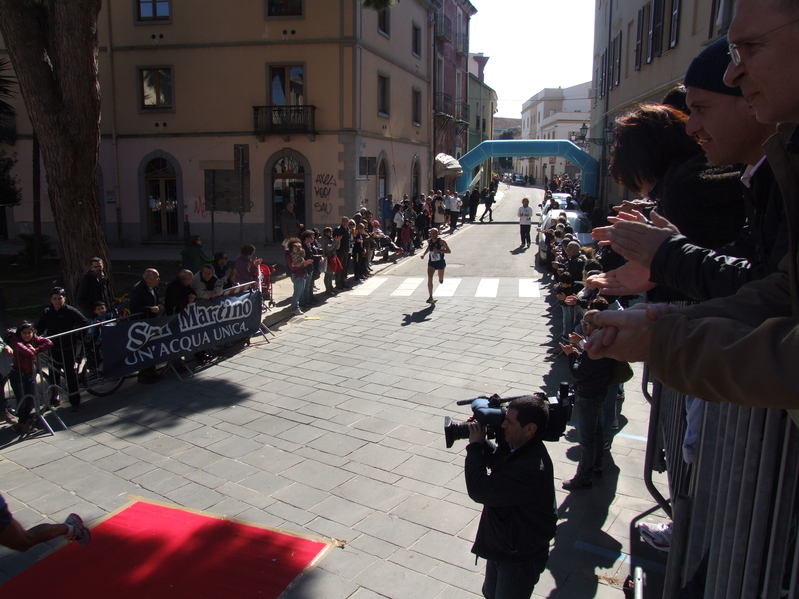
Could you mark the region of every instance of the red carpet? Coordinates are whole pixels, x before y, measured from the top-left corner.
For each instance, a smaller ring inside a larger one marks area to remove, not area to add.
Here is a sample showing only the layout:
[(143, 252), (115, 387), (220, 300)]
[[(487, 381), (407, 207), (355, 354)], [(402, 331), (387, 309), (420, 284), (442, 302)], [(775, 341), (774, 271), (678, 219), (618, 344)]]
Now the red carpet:
[(326, 553), (332, 542), (319, 538), (308, 538), (183, 510), (138, 501), (93, 528), (91, 543), (85, 548), (73, 543), (56, 551), (0, 587), (2, 599), (44, 597), (95, 599), (123, 599), (242, 598), (277, 599), (308, 567), (309, 571)]

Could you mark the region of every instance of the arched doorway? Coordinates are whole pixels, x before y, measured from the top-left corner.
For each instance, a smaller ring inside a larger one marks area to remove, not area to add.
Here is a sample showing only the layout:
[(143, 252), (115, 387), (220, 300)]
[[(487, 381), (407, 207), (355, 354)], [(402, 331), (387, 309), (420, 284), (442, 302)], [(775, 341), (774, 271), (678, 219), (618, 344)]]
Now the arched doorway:
[(145, 178), (147, 226), (147, 239), (154, 241), (180, 241), (180, 224), (177, 187), (177, 180), (175, 168), (169, 161), (162, 157), (151, 159), (146, 165), (144, 174)]
[(411, 198), (415, 200), (415, 199), (419, 197), (420, 191), (420, 170), (418, 156), (415, 156), (413, 162), (411, 177)]
[(284, 156), (275, 162), (271, 172), (272, 206), (272, 240), (281, 241), (285, 237), (281, 227), (281, 215), (287, 203), (293, 203), (298, 222), (306, 224), (305, 203), (305, 179), (306, 175), (304, 166), (296, 159), (290, 156)]
[(379, 165), (378, 172), (378, 199), (381, 200), (387, 197), (389, 188), (388, 181), (388, 166), (386, 160), (381, 160)]

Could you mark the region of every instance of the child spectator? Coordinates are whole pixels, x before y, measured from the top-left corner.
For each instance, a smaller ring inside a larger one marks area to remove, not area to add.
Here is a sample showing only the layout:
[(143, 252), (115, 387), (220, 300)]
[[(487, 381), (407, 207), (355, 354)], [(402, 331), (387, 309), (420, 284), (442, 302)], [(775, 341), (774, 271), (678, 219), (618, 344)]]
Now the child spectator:
[(17, 416), (18, 422), (13, 427), (17, 433), (31, 433), (35, 431), (33, 423), (29, 417), (33, 407), (32, 398), (35, 398), (35, 378), (36, 374), (34, 364), (38, 359), (39, 354), (51, 348), (53, 344), (50, 340), (36, 335), (33, 326), (28, 323), (23, 323), (17, 329), (15, 333), (8, 341), (13, 351), (12, 369), (8, 377), (17, 401)]
[(406, 219), (400, 231), (400, 235), (401, 247), (404, 253), (412, 255), (416, 252), (415, 251), (413, 240), (415, 236), (415, 230), (410, 219)]
[(305, 260), (305, 252), (301, 242), (297, 241), (291, 243), (289, 247), (290, 255), (291, 265), (293, 269), (297, 269), (304, 266)]

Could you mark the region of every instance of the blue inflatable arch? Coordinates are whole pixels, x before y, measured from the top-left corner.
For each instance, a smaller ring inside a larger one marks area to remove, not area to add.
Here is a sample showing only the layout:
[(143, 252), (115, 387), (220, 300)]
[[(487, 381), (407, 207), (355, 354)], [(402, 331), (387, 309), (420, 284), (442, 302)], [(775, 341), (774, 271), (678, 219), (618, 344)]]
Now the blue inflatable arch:
[(458, 160), (464, 173), (456, 182), (456, 188), (459, 194), (463, 194), (466, 190), (473, 177), (473, 169), (491, 157), (540, 157), (561, 156), (582, 169), (581, 186), (581, 192), (596, 196), (598, 188), (599, 161), (582, 150), (573, 143), (567, 140), (489, 140), (481, 143)]

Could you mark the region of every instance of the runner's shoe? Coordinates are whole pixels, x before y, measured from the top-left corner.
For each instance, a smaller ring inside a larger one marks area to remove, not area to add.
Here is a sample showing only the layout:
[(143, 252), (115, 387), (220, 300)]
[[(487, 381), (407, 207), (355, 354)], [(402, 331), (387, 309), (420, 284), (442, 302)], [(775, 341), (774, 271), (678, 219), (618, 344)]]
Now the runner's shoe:
[(84, 547), (88, 545), (91, 539), (91, 534), (88, 528), (85, 527), (81, 518), (77, 514), (71, 513), (64, 523), (73, 527), (73, 534), (66, 537), (68, 541), (77, 541), (80, 545)]
[(437, 300), (435, 299), (431, 296), (426, 301), (426, 303), (433, 304), (435, 304)]

